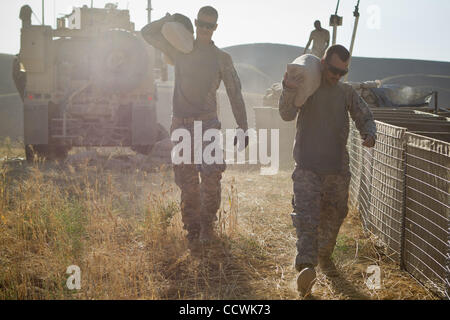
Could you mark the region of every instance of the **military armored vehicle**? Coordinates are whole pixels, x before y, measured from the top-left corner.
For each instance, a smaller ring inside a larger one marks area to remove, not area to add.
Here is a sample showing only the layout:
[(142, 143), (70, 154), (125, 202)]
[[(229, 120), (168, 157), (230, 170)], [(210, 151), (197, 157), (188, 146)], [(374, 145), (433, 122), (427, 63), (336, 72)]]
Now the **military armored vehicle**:
[(20, 51), (14, 63), (14, 80), (24, 103), (24, 140), (27, 160), (33, 160), (34, 154), (51, 159), (64, 159), (72, 146), (127, 146), (140, 153), (148, 154), (156, 142), (167, 137), (167, 131), (158, 124), (155, 107), (157, 96), (154, 73), (155, 50), (143, 40), (131, 21), (128, 10), (119, 10), (116, 5), (108, 4), (103, 8), (90, 8), (86, 6), (74, 9), (71, 13), (58, 19), (56, 29), (46, 25), (31, 25), (31, 9), (27, 6), (22, 7), (20, 15), (22, 22)]

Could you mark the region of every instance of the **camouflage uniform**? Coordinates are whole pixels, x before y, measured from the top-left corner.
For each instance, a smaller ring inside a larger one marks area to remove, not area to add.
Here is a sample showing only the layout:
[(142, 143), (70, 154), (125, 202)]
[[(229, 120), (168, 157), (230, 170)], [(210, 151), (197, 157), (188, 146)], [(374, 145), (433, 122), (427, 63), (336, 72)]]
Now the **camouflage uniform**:
[(348, 191), (350, 179), (349, 162), (349, 157), (346, 144), (349, 132), (349, 113), (361, 135), (370, 135), (376, 138), (376, 126), (371, 112), (367, 105), (350, 85), (339, 82), (336, 86), (330, 87), (323, 84), (306, 102), (302, 107), (298, 108), (294, 105), (296, 90), (284, 87), (279, 103), (279, 112), (284, 121), (291, 121), (297, 117), (297, 130), (293, 154), (296, 162), (296, 166), (292, 176), (294, 196), (292, 201), (293, 211), (291, 215), (297, 234), (297, 253), (295, 266), (299, 272), (306, 265), (316, 266), (321, 257), (330, 257), (333, 251), (338, 233), (343, 221), (347, 214)]
[[(173, 114), (171, 132), (179, 128), (186, 128), (191, 134), (191, 146), (194, 146), (194, 121), (202, 121), (203, 134), (209, 128), (221, 129), (221, 125), (218, 120), (217, 111), (216, 92), (223, 80), (228, 95), (234, 116), (239, 127), (246, 131), (248, 127), (245, 106), (241, 91), (241, 84), (230, 55), (216, 47), (213, 42), (205, 45), (195, 41), (193, 51), (187, 55), (176, 50), (161, 34), (161, 28), (165, 22), (171, 21), (171, 16), (167, 16), (144, 27), (141, 32), (145, 40), (166, 54), (175, 65), (175, 84), (173, 102)], [(190, 164), (174, 165), (175, 182), (181, 188), (181, 209), (184, 226), (190, 234), (195, 236), (201, 227), (210, 227), (216, 219), (216, 213), (220, 206), (221, 196), (221, 183), (222, 173), (225, 169), (225, 160), (220, 164), (193, 164), (193, 158)]]
[[(221, 164), (195, 164), (193, 152), (191, 152), (191, 164), (181, 164), (173, 166), (176, 183), (181, 191), (181, 206), (182, 218), (185, 229), (194, 234), (199, 232), (202, 224), (206, 226), (211, 225), (217, 220), (216, 213), (220, 206), (221, 196), (221, 186), (220, 182), (226, 167), (224, 160)], [(194, 121), (191, 121), (179, 118), (173, 118), (172, 122), (171, 133), (176, 129), (183, 128), (189, 131), (191, 135), (191, 146), (194, 145)], [(207, 130), (213, 128), (220, 129), (220, 122), (216, 119), (202, 121), (203, 134)], [(203, 142), (203, 148), (210, 142)]]

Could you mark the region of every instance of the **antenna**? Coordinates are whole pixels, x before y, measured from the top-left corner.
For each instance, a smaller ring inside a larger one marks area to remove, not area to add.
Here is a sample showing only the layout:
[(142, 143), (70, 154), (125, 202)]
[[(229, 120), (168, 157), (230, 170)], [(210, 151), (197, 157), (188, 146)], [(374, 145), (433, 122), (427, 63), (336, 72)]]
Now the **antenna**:
[(91, 8), (93, 8), (93, 0), (91, 0)]
[(44, 2), (46, 1), (42, 0), (42, 25), (44, 25)]
[(354, 45), (357, 28), (360, 14), (359, 13), (359, 6), (360, 0), (358, 0), (357, 3), (356, 7), (355, 5), (355, 11), (353, 12), (354, 18), (355, 16), (355, 20), (354, 27), (352, 37), (350, 48), (350, 54), (352, 54), (353, 48)]
[(336, 16), (338, 11), (340, 0), (338, 0), (336, 8), (335, 14)]
[(39, 23), (40, 24), (42, 24), (39, 18), (35, 12), (33, 11), (32, 10), (32, 14), (36, 19)]
[[(355, 18), (354, 26), (350, 47), (350, 51), (349, 49), (350, 54), (350, 58), (351, 60), (354, 45), (356, 34), (359, 18), (360, 17), (359, 10), (359, 6), (360, 0), (358, 0), (357, 3), (356, 7), (355, 5), (355, 10), (353, 13), (353, 14)], [(345, 77), (344, 81), (347, 81), (348, 76), (348, 72)], [(350, 59), (349, 66), (350, 66), (351, 61)]]
[(148, 13), (148, 23), (151, 23), (151, 12), (153, 9), (151, 4), (151, 0), (148, 0), (148, 5), (147, 9)]

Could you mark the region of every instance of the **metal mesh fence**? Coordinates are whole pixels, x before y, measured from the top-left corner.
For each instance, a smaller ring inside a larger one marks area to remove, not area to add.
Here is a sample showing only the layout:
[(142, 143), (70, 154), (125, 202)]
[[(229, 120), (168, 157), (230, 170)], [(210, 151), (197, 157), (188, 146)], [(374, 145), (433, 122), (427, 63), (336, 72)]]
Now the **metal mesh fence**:
[(376, 146), (372, 150), (362, 147), (362, 141), (353, 123), (351, 123), (348, 147), (352, 177), (350, 187), (350, 204), (356, 206), (359, 210), (365, 230), (373, 234), (382, 243), (388, 257), (399, 264), (425, 285), (441, 296), (449, 298), (450, 250), (450, 143), (407, 132), (406, 128), (399, 127), (376, 121), (378, 133)]
[(422, 135), (443, 141), (450, 142), (450, 123), (449, 119), (441, 115), (435, 115), (435, 114), (402, 108), (393, 109), (381, 108), (374, 108), (372, 111), (376, 120), (391, 124), (397, 126), (407, 128), (408, 132), (414, 133)]
[(402, 242), (402, 221), (404, 197), (404, 139), (405, 129), (377, 121), (377, 143), (373, 149), (363, 148), (356, 128), (352, 124), (350, 138), (349, 153), (351, 160), (351, 170), (352, 176), (350, 194), (353, 204), (357, 203), (365, 229), (375, 235), (384, 245), (387, 256), (396, 262), (400, 263)]
[(450, 207), (450, 189), (450, 144), (445, 142), (414, 134), (406, 133), (406, 173), (405, 228), (405, 252), (404, 261), (406, 269), (432, 289), (442, 295), (446, 295), (446, 281), (448, 284), (448, 246)]

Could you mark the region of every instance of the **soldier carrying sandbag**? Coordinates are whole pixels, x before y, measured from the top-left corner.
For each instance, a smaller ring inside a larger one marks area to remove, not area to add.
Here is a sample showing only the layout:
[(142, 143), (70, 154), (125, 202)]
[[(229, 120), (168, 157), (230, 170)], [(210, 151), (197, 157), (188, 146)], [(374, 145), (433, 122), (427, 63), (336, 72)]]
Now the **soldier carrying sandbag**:
[[(326, 52), (324, 57), (316, 62), (320, 67), (321, 80), (317, 90), (299, 105), (295, 98), (305, 85), (305, 74), (287, 72), (282, 83), (283, 88), (279, 103), (279, 111), (283, 120), (290, 121), (297, 117), (297, 129), (293, 154), (296, 164), (292, 175), (293, 183), (293, 211), (291, 215), (297, 234), (297, 254), (295, 260), (295, 267), (299, 274), (297, 281), (299, 293), (303, 296), (309, 295), (316, 276), (315, 268), (317, 264), (325, 275), (334, 276), (337, 271), (331, 257), (340, 227), (347, 214), (348, 190), (350, 181), (349, 156), (346, 146), (349, 130), (349, 113), (363, 140), (363, 146), (370, 148), (374, 146), (376, 138), (376, 126), (370, 109), (350, 85), (339, 81), (348, 71), (350, 55), (347, 49), (340, 45), (332, 45)], [(306, 70), (313, 70), (310, 65)]]
[[(185, 37), (171, 29), (170, 23), (177, 22), (187, 25), (191, 22), (187, 17), (177, 14), (172, 15), (168, 14), (163, 18), (144, 27), (141, 32), (145, 40), (163, 52), (175, 66), (175, 84), (173, 100), (173, 112), (171, 132), (177, 129), (187, 129), (194, 138), (194, 122), (201, 122), (203, 133), (209, 129), (221, 129), (221, 124), (218, 119), (217, 111), (216, 92), (222, 80), (227, 92), (235, 119), (240, 129), (247, 131), (248, 127), (245, 106), (241, 91), (241, 84), (230, 55), (216, 47), (212, 40), (212, 36), (217, 27), (218, 13), (213, 7), (207, 6), (200, 9), (195, 21), (196, 31), (196, 37), (190, 49)], [(208, 164), (203, 161), (200, 165), (192, 163), (173, 164), (175, 181), (181, 190), (181, 210), (184, 227), (188, 233), (187, 237), (191, 245), (197, 241), (208, 242), (214, 239), (214, 223), (217, 219), (216, 214), (220, 206), (221, 198), (221, 182), (222, 174), (225, 169), (225, 162)], [(168, 41), (164, 34), (169, 38), (173, 38), (172, 42)], [(247, 138), (244, 145), (248, 144)]]

